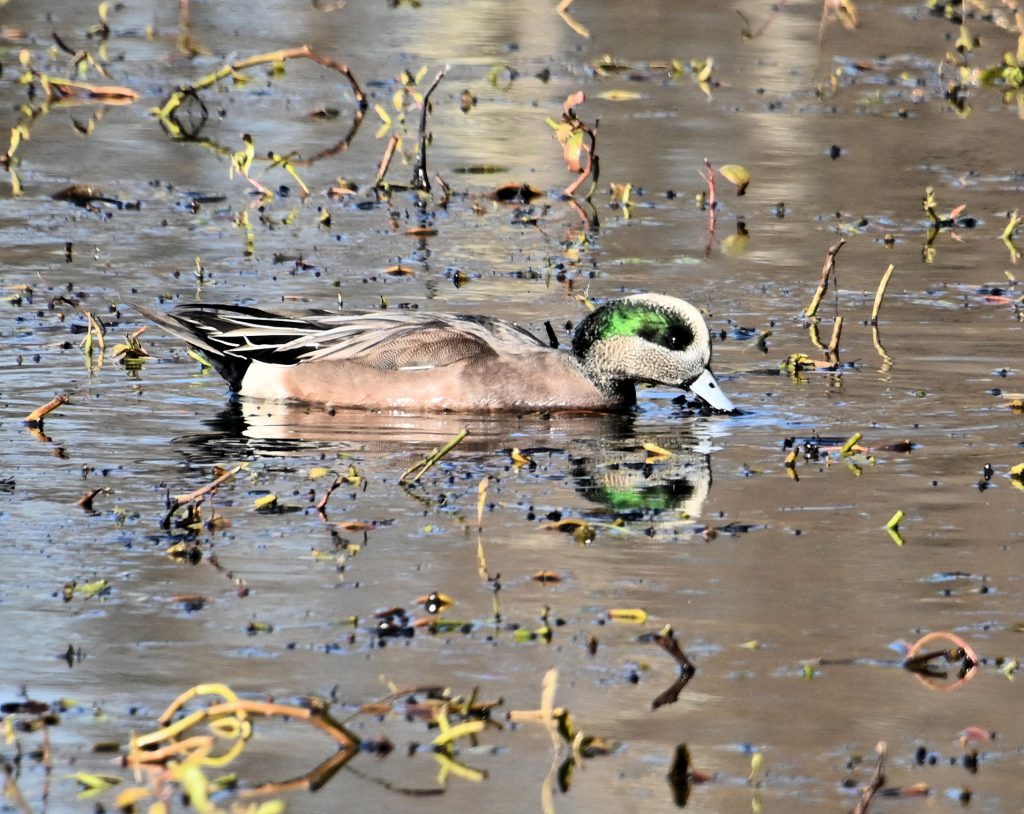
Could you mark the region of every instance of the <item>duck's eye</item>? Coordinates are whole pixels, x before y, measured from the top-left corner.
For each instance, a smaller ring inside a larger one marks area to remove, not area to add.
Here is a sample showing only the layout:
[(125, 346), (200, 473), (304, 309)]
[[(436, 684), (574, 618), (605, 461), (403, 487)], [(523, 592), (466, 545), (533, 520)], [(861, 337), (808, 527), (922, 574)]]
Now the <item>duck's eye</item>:
[(673, 351), (683, 350), (693, 342), (694, 338), (693, 333), (687, 327), (680, 325), (673, 325), (666, 331), (661, 344)]
[(642, 339), (661, 346), (673, 351), (683, 350), (694, 341), (693, 333), (685, 325), (677, 325), (653, 327), (639, 331), (637, 335)]

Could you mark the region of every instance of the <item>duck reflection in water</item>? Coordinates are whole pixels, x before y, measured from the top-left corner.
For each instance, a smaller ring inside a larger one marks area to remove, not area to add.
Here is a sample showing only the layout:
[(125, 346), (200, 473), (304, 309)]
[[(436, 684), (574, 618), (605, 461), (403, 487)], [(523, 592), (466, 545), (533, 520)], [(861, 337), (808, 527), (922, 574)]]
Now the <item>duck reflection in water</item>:
[[(384, 415), (358, 410), (336, 410), (317, 405), (277, 402), (237, 397), (207, 423), (212, 431), (178, 438), (184, 456), (195, 465), (218, 463), (237, 456), (292, 457), (316, 451), (353, 454), (362, 457), (361, 469), (371, 466), (400, 472), (410, 462), (406, 458), (426, 455), (433, 448), (443, 446), (464, 428), (470, 432), (451, 455), (470, 457), (477, 466), (500, 455), (507, 460), (513, 445), (535, 461), (533, 471), (545, 482), (570, 484), (580, 496), (621, 516), (632, 517), (678, 509), (693, 517), (699, 516), (712, 484), (711, 459), (701, 422), (675, 418), (650, 424), (638, 414), (554, 413), (547, 415)], [(644, 449), (640, 437), (672, 452), (667, 457)]]

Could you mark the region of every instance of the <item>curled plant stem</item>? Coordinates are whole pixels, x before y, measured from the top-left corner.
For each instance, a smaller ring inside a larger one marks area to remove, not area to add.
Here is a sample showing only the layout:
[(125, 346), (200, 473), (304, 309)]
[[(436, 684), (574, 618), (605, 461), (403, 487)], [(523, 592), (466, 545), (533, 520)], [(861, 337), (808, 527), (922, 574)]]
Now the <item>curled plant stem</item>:
[(161, 106), (153, 111), (160, 119), (170, 120), (173, 114), (186, 98), (239, 72), (257, 65), (284, 61), (290, 59), (307, 58), (325, 67), (339, 72), (348, 80), (360, 109), (365, 109), (368, 105), (366, 96), (348, 66), (315, 52), (308, 44), (299, 47), (279, 50), (255, 55), (224, 65), (216, 71), (201, 78), (191, 85), (179, 87), (168, 96)]

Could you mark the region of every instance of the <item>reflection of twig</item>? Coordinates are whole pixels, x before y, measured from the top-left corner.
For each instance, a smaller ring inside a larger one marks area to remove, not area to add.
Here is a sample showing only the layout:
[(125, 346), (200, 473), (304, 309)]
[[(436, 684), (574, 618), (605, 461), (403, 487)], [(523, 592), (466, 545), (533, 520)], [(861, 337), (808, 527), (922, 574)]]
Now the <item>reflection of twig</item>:
[(832, 335), (826, 350), (828, 361), (834, 364), (838, 364), (838, 349), (840, 341), (843, 323), (843, 316), (837, 316), (834, 323)]
[(742, 32), (743, 39), (755, 39), (763, 34), (767, 29), (776, 15), (782, 8), (785, 4), (785, 0), (779, 2), (773, 3), (770, 11), (763, 24), (755, 31), (750, 31), (750, 24), (748, 19), (743, 13), (738, 10), (736, 12), (748, 28)]
[(216, 71), (203, 77), (191, 85), (182, 86), (173, 91), (154, 112), (164, 123), (172, 126), (172, 135), (191, 137), (196, 133), (185, 133), (175, 118), (175, 113), (185, 100), (196, 93), (244, 70), (261, 64), (279, 62), (289, 59), (307, 58), (325, 67), (339, 72), (348, 80), (360, 108), (365, 109), (368, 104), (364, 93), (348, 66), (315, 52), (308, 44), (300, 47), (279, 50), (256, 55), (224, 65)]
[(347, 151), (351, 143), (358, 131), (365, 116), (365, 109), (362, 107), (358, 107), (355, 112), (350, 129), (342, 139), (332, 146), (323, 150), (308, 158), (300, 159), (295, 159), (293, 163), (302, 166), (309, 166), (325, 158)]
[(555, 11), (563, 21), (578, 34), (583, 37), (589, 39), (591, 35), (589, 30), (570, 15), (567, 8), (572, 4), (573, 0), (561, 0)]
[[(962, 637), (947, 631), (935, 631), (922, 637), (911, 646), (903, 663), (903, 667), (915, 673), (918, 679), (929, 689), (944, 691), (954, 691), (958, 689), (977, 674), (980, 662), (977, 654), (969, 644)], [(928, 679), (945, 678), (946, 674), (935, 669), (931, 663), (934, 659), (942, 657), (951, 662), (962, 660), (962, 667), (956, 681), (947, 685), (942, 685)], [(942, 642), (954, 645), (954, 647), (933, 651), (924, 651), (925, 647), (930, 646), (936, 642)]]
[(687, 657), (680, 646), (671, 627), (666, 627), (664, 631), (652, 635), (649, 639), (664, 649), (679, 664), (680, 674), (670, 687), (654, 699), (652, 703), (652, 710), (664, 705), (674, 703), (690, 679), (695, 675), (696, 669), (692, 662)]
[(872, 326), (872, 339), (874, 347), (882, 359), (881, 371), (884, 373), (889, 371), (892, 367), (894, 363), (894, 359), (890, 356), (881, 342), (878, 325), (874, 324)]
[(875, 746), (879, 757), (870, 782), (862, 789), (861, 798), (851, 814), (865, 814), (872, 800), (885, 781), (885, 761), (887, 748), (885, 741), (881, 741)]
[(438, 72), (430, 86), (424, 95), (421, 105), (421, 111), (419, 127), (418, 152), (413, 174), (412, 183), (413, 188), (429, 193), (431, 188), (427, 170), (427, 121), (430, 97), (447, 71), (447, 67)]
[(3, 791), (4, 797), (11, 801), (18, 810), (24, 814), (31, 814), (32, 810), (23, 794), (18, 787), (16, 778), (12, 773), (12, 767), (5, 759), (2, 763), (5, 779), (3, 787)]
[(592, 231), (599, 226), (597, 214), (592, 205), (588, 202), (592, 212), (585, 211), (578, 201), (573, 198), (568, 198), (566, 202), (580, 218), (588, 231)]
[(688, 748), (685, 742), (677, 745), (669, 773), (668, 778), (673, 794), (675, 804), (682, 809), (688, 800), (690, 791), (690, 766), (691, 762)]

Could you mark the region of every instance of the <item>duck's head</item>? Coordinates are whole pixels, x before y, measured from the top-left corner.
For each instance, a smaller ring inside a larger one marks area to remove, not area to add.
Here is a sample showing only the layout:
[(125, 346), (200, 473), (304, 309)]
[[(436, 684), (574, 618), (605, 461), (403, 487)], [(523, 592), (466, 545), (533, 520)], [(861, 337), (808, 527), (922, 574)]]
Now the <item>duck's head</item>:
[(718, 386), (709, 368), (711, 353), (710, 333), (700, 311), (688, 302), (660, 294), (639, 294), (608, 302), (588, 315), (578, 326), (573, 339), (572, 351), (588, 376), (603, 392), (630, 396), (636, 382), (657, 383), (690, 390), (715, 410), (731, 412), (736, 408)]

